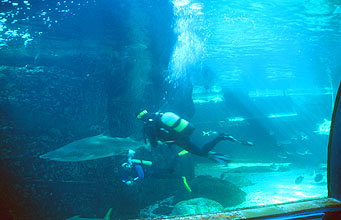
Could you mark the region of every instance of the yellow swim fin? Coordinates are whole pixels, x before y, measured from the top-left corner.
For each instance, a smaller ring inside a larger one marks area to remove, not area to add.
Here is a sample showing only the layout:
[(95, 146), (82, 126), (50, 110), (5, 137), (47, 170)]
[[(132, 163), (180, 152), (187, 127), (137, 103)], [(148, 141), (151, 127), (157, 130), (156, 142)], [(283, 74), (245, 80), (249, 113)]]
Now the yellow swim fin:
[(183, 150), (177, 154), (180, 156), (182, 156), (190, 152), (186, 151), (188, 150)]
[(188, 184), (185, 176), (182, 176), (183, 181), (184, 185), (187, 190), (187, 191), (192, 192), (192, 191)]
[(110, 220), (110, 216), (112, 211), (112, 208), (110, 208), (106, 214), (104, 218), (104, 220)]

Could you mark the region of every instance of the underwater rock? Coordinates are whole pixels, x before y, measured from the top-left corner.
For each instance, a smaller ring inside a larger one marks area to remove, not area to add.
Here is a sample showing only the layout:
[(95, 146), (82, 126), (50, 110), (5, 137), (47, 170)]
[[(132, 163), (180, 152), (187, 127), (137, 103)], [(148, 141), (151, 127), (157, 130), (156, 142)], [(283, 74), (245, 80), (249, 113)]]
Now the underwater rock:
[(174, 208), (174, 196), (171, 196), (163, 200), (152, 205), (148, 206), (140, 211), (140, 217), (145, 218), (151, 218), (163, 216), (170, 216)]
[(224, 209), (222, 205), (215, 201), (205, 198), (193, 198), (195, 199), (185, 200), (187, 201), (182, 201), (176, 204), (172, 212), (173, 215), (181, 215), (192, 214), (209, 212), (220, 211)]
[(220, 179), (209, 176), (199, 176), (194, 179), (187, 181), (189, 185), (192, 190), (191, 196), (195, 198), (198, 197), (202, 197), (217, 201), (225, 207), (235, 206), (240, 204), (244, 202), (245, 200), (246, 193), (234, 184), (225, 180)]
[[(120, 198), (132, 199), (128, 204), (132, 203), (136, 204), (135, 211), (140, 210), (140, 217), (148, 217), (165, 216), (169, 215), (176, 203), (186, 200), (197, 198), (204, 198), (215, 201), (225, 207), (229, 207), (238, 205), (244, 202), (246, 194), (238, 187), (232, 183), (221, 179), (208, 176), (201, 176), (194, 178), (188, 178), (187, 182), (192, 192), (188, 192), (185, 187), (182, 178), (174, 176), (174, 178), (161, 179), (153, 178), (147, 178), (135, 185), (137, 188), (133, 194), (125, 193), (123, 189), (120, 190)], [(131, 186), (128, 190), (132, 190)]]
[(274, 171), (281, 171), (288, 170), (288, 168), (283, 166), (277, 166), (278, 170), (276, 170), (272, 169), (277, 167), (271, 166), (258, 165), (260, 166), (249, 166), (251, 167), (245, 166), (241, 166), (230, 170), (229, 172), (232, 173), (256, 173), (265, 172), (269, 172), (269, 170)]
[(220, 178), (223, 180), (231, 182), (235, 185), (239, 187), (244, 187), (252, 185), (256, 184), (255, 183), (251, 181), (251, 180), (244, 176), (228, 175), (229, 173), (227, 172), (225, 172), (221, 174)]

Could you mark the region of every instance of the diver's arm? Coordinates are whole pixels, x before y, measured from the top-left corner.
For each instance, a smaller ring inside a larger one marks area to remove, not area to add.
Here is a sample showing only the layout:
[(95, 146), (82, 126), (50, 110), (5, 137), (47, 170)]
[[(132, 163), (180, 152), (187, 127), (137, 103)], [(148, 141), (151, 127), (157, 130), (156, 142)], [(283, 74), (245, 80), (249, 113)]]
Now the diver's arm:
[(137, 159), (133, 159), (131, 160), (132, 162), (133, 163), (141, 165), (145, 165), (150, 166), (152, 165), (152, 161), (143, 160)]
[(136, 181), (144, 179), (144, 173), (143, 169), (141, 165), (137, 165), (136, 164), (135, 169), (137, 176), (134, 178), (127, 181), (128, 180), (123, 181), (123, 180), (121, 181), (127, 184), (127, 185), (131, 185), (135, 183)]
[(135, 177), (134, 180), (134, 181), (144, 179), (144, 173), (143, 169), (141, 165), (136, 165), (135, 168), (137, 175), (136, 179)]
[(152, 147), (157, 147), (158, 145), (158, 141), (156, 137), (154, 136), (148, 138), (149, 142)]

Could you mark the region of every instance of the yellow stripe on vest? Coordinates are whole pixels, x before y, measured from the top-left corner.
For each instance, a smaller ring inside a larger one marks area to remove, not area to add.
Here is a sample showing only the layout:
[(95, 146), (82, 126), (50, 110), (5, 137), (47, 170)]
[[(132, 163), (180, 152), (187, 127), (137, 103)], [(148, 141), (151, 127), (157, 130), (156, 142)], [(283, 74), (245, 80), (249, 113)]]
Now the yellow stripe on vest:
[(144, 110), (138, 114), (137, 117), (139, 119), (141, 119), (143, 115), (147, 114), (148, 113), (147, 110)]

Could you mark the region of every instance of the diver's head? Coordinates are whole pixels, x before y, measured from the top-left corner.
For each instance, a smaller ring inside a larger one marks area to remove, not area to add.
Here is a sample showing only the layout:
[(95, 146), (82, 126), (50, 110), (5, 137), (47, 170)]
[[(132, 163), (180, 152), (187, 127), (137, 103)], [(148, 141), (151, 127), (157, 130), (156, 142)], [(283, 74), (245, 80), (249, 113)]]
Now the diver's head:
[(150, 116), (147, 110), (143, 108), (141, 109), (139, 109), (136, 113), (137, 120), (138, 119), (144, 121), (149, 121), (147, 120), (151, 117)]
[(133, 150), (129, 149), (128, 152), (128, 158), (133, 158), (136, 152)]

